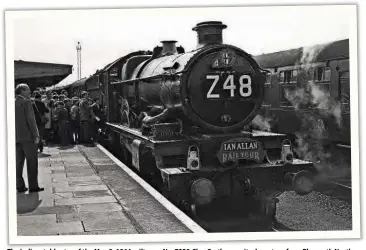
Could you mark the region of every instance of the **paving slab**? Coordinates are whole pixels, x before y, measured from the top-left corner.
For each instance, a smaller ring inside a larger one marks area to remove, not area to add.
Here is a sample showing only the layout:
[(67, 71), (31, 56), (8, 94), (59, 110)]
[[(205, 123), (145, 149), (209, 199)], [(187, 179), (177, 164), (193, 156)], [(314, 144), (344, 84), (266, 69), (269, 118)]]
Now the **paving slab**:
[(45, 215), (33, 215), (19, 216), (17, 219), (17, 223), (18, 227), (33, 226), (38, 224), (42, 224), (49, 223), (49, 224), (56, 223), (56, 214), (47, 214)]
[(63, 163), (61, 167), (61, 165), (59, 166), (55, 166), (53, 163), (52, 166), (49, 168), (52, 170), (65, 171), (65, 166), (64, 168)]
[(89, 181), (69, 181), (69, 186), (81, 186), (98, 185), (104, 185), (104, 182), (101, 180), (93, 180)]
[(118, 211), (114, 211), (96, 212), (80, 212), (79, 215), (80, 220), (84, 221), (99, 220), (106, 220), (106, 221), (119, 219), (121, 220), (125, 220), (127, 219), (125, 214), (120, 210)]
[(59, 199), (55, 200), (55, 204), (56, 206), (61, 205), (76, 205), (80, 204), (97, 203), (109, 203), (114, 202), (116, 201), (114, 197), (112, 196), (104, 196), (102, 197), (93, 197), (81, 198), (77, 198)]
[(84, 176), (72, 177), (68, 177), (68, 181), (89, 181), (100, 180), (102, 179), (98, 176), (96, 175), (92, 175), (94, 176)]
[(108, 190), (108, 187), (105, 185), (88, 185), (86, 186), (70, 186), (65, 188), (63, 187), (55, 187), (54, 192), (56, 193), (69, 192), (84, 191), (101, 190)]
[(49, 168), (41, 168), (38, 170), (39, 176), (49, 175), (53, 173), (53, 171)]
[(121, 211), (122, 209), (122, 208), (118, 203), (114, 202), (112, 203), (100, 203), (86, 204), (82, 204), (77, 206), (78, 208), (76, 209), (80, 212), (98, 212), (117, 211)]
[(54, 192), (53, 190), (54, 194), (55, 192), (54, 188), (67, 188), (69, 187), (69, 183), (66, 181), (61, 181), (59, 182), (51, 182), (49, 185), (53, 188)]
[(91, 191), (81, 191), (73, 192), (73, 196), (76, 198), (93, 197), (110, 196), (112, 196), (112, 193), (108, 190), (95, 190)]
[(88, 172), (92, 171), (92, 168), (89, 166), (81, 167), (83, 166), (66, 166), (66, 172), (69, 173), (77, 173)]
[(55, 206), (55, 199), (49, 197), (47, 198), (40, 199), (41, 202), (40, 203), (39, 207), (51, 207)]
[(91, 176), (95, 175), (95, 172), (92, 170), (86, 170), (82, 172), (67, 172), (66, 175), (68, 177), (76, 177), (81, 176), (79, 177), (84, 176)]
[(67, 234), (76, 233), (80, 233), (84, 232), (84, 228), (81, 222), (66, 222), (62, 223), (42, 223), (31, 226), (33, 227), (28, 227), (18, 226), (18, 235), (21, 236), (33, 236), (54, 235)]
[(61, 214), (64, 214), (77, 213), (77, 207), (73, 205), (65, 205), (61, 206), (45, 207), (38, 207), (36, 208), (32, 211), (26, 213), (20, 214), (18, 212), (18, 216), (26, 216), (41, 215), (56, 214), (57, 216)]
[(75, 212), (75, 213), (57, 214), (56, 215), (57, 223), (63, 222), (80, 221), (81, 221), (80, 216), (79, 218), (79, 213)]

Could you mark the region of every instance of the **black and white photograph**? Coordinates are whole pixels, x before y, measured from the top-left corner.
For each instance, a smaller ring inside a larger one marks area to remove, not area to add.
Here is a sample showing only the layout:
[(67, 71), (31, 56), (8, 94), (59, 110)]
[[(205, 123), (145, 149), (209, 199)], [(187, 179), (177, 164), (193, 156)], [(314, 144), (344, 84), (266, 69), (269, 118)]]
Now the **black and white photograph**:
[(221, 240), (360, 238), (360, 218), (357, 51), (357, 5), (304, 5), (300, 6), (268, 6), (82, 9), (66, 10), (10, 10), (5, 12), (8, 173), (8, 207), (10, 243), (70, 243)]

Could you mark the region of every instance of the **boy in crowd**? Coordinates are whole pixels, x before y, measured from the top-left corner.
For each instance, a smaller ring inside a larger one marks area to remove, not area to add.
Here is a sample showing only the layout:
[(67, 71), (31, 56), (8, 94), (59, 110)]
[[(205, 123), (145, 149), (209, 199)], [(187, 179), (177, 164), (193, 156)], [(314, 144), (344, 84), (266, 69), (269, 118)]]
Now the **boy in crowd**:
[(57, 112), (56, 110), (57, 115), (57, 119), (59, 131), (58, 130), (59, 136), (59, 141), (62, 146), (67, 146), (69, 143), (69, 130), (68, 123), (69, 113), (65, 107), (65, 106), (64, 102), (59, 101), (58, 103), (57, 101)]
[(70, 115), (71, 113), (71, 129), (75, 143), (79, 143), (80, 141), (80, 123), (79, 104), (79, 98), (77, 97), (73, 97), (72, 99), (73, 105), (71, 108)]
[(73, 144), (74, 144), (73, 133), (72, 134), (71, 119), (71, 114), (72, 100), (66, 97), (64, 101), (65, 107), (67, 109), (68, 113), (68, 134), (69, 142)]

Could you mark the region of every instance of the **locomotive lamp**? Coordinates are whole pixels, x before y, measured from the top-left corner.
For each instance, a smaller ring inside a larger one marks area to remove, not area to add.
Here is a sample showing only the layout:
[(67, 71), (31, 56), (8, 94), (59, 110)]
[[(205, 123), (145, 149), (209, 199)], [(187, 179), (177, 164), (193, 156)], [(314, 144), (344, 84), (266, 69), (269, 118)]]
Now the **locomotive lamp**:
[(292, 163), (293, 161), (293, 153), (292, 146), (290, 140), (287, 139), (282, 142), (281, 158), (284, 163)]
[(199, 150), (197, 146), (191, 145), (188, 150), (187, 167), (190, 170), (198, 170), (200, 167)]
[(208, 204), (212, 201), (215, 196), (216, 190), (214, 185), (213, 182), (208, 179), (204, 178), (201, 178), (194, 181), (191, 186), (191, 196), (195, 204), (200, 205), (204, 205)]
[(315, 185), (314, 176), (311, 172), (304, 170), (301, 171), (296, 173), (291, 173), (287, 174), (285, 178), (288, 179), (286, 180), (292, 184), (292, 186), (293, 190), (299, 195), (306, 195), (312, 192), (314, 188)]

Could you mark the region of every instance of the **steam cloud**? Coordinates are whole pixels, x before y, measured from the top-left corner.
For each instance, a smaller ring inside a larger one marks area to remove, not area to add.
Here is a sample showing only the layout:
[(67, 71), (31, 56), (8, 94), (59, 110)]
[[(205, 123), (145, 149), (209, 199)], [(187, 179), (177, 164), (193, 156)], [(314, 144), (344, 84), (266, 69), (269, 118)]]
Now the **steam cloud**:
[(267, 131), (269, 132), (271, 130), (271, 126), (272, 118), (263, 116), (261, 115), (257, 115), (252, 121), (252, 125), (260, 130)]
[[(298, 86), (294, 89), (285, 89), (285, 96), (291, 104), (297, 110), (306, 107), (310, 107), (314, 110), (310, 112), (297, 112), (298, 117), (301, 119), (301, 130), (296, 133), (296, 146), (294, 150), (300, 158), (314, 162), (314, 164), (325, 176), (336, 175), (346, 175), (347, 172), (344, 167), (339, 168), (335, 168), (335, 160), (338, 166), (344, 166), (344, 158), (330, 154), (331, 150), (324, 148), (321, 138), (330, 138), (324, 120), (334, 120), (338, 127), (342, 128), (342, 115), (341, 117), (342, 108), (341, 103), (337, 100), (330, 98), (329, 88), (324, 88), (321, 84), (317, 84), (313, 81), (308, 81), (306, 75), (309, 69), (319, 54), (328, 44), (303, 48), (303, 53), (299, 65), (301, 69), (298, 75)], [(311, 115), (316, 111), (320, 116)]]

